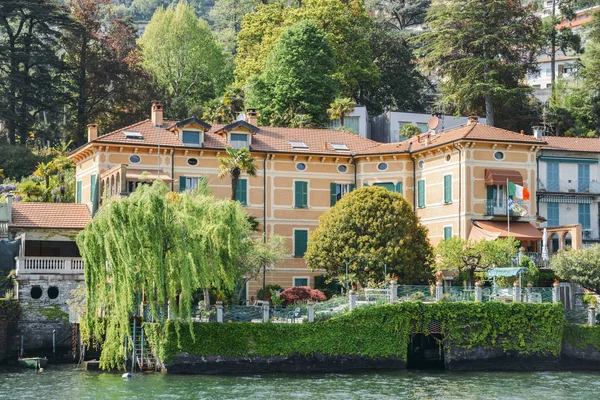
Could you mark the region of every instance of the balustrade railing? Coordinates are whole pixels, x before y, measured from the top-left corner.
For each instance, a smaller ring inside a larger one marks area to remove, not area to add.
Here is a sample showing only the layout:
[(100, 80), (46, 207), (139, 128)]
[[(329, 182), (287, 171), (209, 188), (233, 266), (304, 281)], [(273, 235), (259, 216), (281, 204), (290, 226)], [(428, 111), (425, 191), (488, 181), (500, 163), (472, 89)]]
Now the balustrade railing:
[(17, 275), (28, 274), (83, 274), (84, 266), (83, 260), (81, 258), (51, 257), (16, 257), (16, 269)]

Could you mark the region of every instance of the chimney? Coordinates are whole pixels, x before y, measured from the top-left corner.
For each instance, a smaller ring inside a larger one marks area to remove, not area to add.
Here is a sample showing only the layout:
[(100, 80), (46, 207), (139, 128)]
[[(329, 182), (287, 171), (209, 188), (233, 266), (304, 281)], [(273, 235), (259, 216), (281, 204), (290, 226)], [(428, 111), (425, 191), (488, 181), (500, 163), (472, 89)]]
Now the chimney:
[(533, 126), (533, 136), (537, 139), (543, 140), (543, 135), (544, 127), (542, 126)]
[(258, 122), (257, 121), (257, 114), (256, 109), (251, 108), (246, 110), (246, 122), (252, 125), (257, 126)]
[(10, 193), (6, 195), (7, 204), (8, 222), (10, 224), (12, 224), (12, 211), (13, 195), (14, 194)]
[(98, 125), (96, 124), (88, 124), (88, 142), (90, 142), (98, 138)]
[(469, 116), (468, 119), (467, 126), (468, 126), (479, 123), (478, 122), (478, 117), (476, 116)]
[(161, 127), (163, 124), (163, 107), (161, 103), (157, 101), (153, 101), (155, 102), (152, 102), (151, 114), (151, 118), (152, 122), (155, 127)]

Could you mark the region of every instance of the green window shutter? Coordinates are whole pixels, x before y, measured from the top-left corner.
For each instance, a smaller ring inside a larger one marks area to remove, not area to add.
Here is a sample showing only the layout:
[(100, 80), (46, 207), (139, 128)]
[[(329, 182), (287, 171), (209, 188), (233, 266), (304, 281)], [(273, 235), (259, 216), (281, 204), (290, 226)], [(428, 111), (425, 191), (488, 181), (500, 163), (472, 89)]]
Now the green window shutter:
[(305, 253), (307, 248), (308, 238), (308, 230), (294, 230), (294, 257), (303, 257)]
[(303, 203), (303, 208), (307, 208), (308, 206), (308, 182), (302, 182), (302, 201), (303, 199), (302, 205)]
[(92, 204), (92, 215), (94, 215), (98, 208), (98, 176), (95, 174), (91, 176), (90, 202), (91, 200)]
[(307, 189), (308, 183), (303, 181), (296, 181), (295, 184), (295, 207), (298, 208), (307, 208), (307, 196), (308, 198)]
[(444, 240), (447, 240), (451, 238), (452, 236), (452, 227), (450, 226), (446, 227), (444, 227)]
[(444, 178), (444, 202), (447, 203), (451, 203), (452, 201), (452, 175), (445, 175)]
[(395, 191), (400, 194), (403, 194), (403, 183), (401, 182), (397, 182), (395, 186)]
[(186, 190), (186, 177), (184, 176), (180, 176), (179, 179), (179, 192), (182, 192)]
[(82, 181), (80, 180), (78, 180), (76, 189), (77, 193), (76, 202), (78, 203), (82, 203)]
[(245, 179), (239, 179), (237, 183), (236, 192), (236, 200), (240, 202), (242, 205), (246, 206), (247, 204), (247, 180)]
[(364, 183), (363, 186), (364, 187), (369, 187), (369, 184), (368, 183)]
[(349, 192), (351, 192), (355, 190), (356, 189), (356, 185), (354, 184), (350, 184), (349, 187)]
[(423, 180), (418, 180), (418, 207), (425, 207), (425, 181)]
[(333, 183), (330, 183), (330, 206), (332, 206), (332, 207), (336, 204), (337, 200), (337, 185), (335, 182), (331, 182)]

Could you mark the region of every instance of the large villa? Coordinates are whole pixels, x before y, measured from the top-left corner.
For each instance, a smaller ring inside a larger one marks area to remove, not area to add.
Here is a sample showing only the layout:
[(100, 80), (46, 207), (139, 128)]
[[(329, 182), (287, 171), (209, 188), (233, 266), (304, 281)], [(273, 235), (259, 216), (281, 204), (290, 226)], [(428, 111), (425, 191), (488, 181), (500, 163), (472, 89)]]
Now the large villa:
[[(267, 284), (278, 284), (285, 287), (315, 284), (313, 278), (321, 272), (307, 270), (303, 257), (310, 232), (318, 226), (318, 217), (354, 188), (377, 185), (402, 194), (427, 228), (433, 245), (452, 236), (492, 239), (509, 236), (507, 221), (510, 217), (510, 235), (520, 240), (526, 252), (540, 253), (541, 228), (546, 226), (547, 216), (540, 216), (537, 209), (541, 196), (536, 196), (541, 152), (549, 143), (539, 134), (529, 136), (481, 124), (474, 117), (464, 126), (442, 132), (429, 131), (400, 143), (381, 143), (339, 130), (267, 127), (257, 126), (256, 113), (251, 110), (245, 120), (226, 125), (212, 125), (198, 118), (176, 121), (164, 121), (162, 104), (153, 103), (151, 118), (100, 136), (97, 125), (89, 125), (88, 142), (69, 156), (77, 165), (76, 199), (95, 212), (107, 196), (126, 195), (143, 181), (162, 179), (175, 191), (192, 190), (205, 178), (216, 197), (230, 197), (230, 180), (218, 177), (218, 157), (224, 156), (226, 147), (247, 147), (257, 160), (257, 177), (241, 176), (236, 197), (260, 223), (260, 231), (278, 234), (288, 238), (289, 257), (267, 275)], [(525, 212), (507, 217), (506, 180), (529, 188), (531, 199), (520, 203)], [(567, 243), (575, 248), (581, 245), (581, 224), (567, 225), (549, 227), (550, 234), (556, 236), (556, 251)], [(588, 185), (582, 192), (586, 192), (587, 218), (597, 219), (597, 212), (589, 209), (590, 187), (589, 164), (597, 168), (597, 155), (594, 163), (586, 160)], [(264, 283), (260, 281), (249, 282), (246, 292), (249, 299)], [(562, 203), (557, 193), (553, 202)], [(574, 199), (578, 201), (577, 193), (569, 192)]]

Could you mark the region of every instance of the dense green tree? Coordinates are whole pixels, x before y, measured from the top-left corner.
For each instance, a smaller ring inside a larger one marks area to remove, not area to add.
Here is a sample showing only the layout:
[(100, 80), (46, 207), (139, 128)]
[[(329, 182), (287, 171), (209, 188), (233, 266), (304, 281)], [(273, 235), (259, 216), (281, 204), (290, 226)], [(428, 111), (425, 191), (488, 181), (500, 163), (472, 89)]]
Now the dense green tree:
[(190, 322), (195, 293), (202, 288), (233, 291), (238, 280), (240, 269), (239, 260), (243, 259), (252, 246), (251, 235), (246, 212), (240, 204), (229, 200), (218, 200), (199, 191), (170, 192), (164, 183), (157, 181), (151, 186), (142, 185), (127, 198), (112, 198), (101, 208), (93, 220), (77, 237), (77, 243), (85, 263), (86, 311), (81, 322), (83, 341), (102, 344), (100, 363), (103, 368), (123, 368), (125, 338), (131, 335), (130, 316), (143, 299), (154, 315), (168, 303), (174, 320)]
[(540, 46), (541, 36), (540, 20), (530, 10), (514, 0), (485, 0), (481, 1), (455, 0), (447, 2), (438, 1), (433, 5), (428, 14), (426, 23), (427, 31), (420, 36), (418, 40), (423, 43), (422, 52), (423, 56), (422, 63), (426, 70), (439, 76), (443, 103), (454, 107), (458, 114), (470, 113), (479, 115), (485, 113), (488, 124), (495, 125), (494, 112), (516, 93), (529, 90), (522, 85), (522, 81), (527, 73), (537, 71), (536, 57)]
[(438, 271), (445, 270), (451, 270), (466, 271), (469, 275), (471, 284), (474, 284), (475, 278), (475, 270), (480, 269), (485, 270), (492, 267), (507, 267), (511, 266), (511, 261), (518, 251), (517, 247), (519, 243), (513, 236), (505, 239), (472, 241), (455, 236), (440, 242), (435, 249), (436, 256), (436, 261), (435, 266)]
[(402, 31), (414, 26), (423, 24), (425, 20), (426, 15), (431, 3), (431, 0), (376, 0), (373, 5), (373, 7), (384, 20), (387, 24), (392, 26), (397, 30)]
[(136, 28), (130, 20), (121, 18), (111, 11), (112, 0), (68, 0), (67, 4), (77, 24), (73, 30), (66, 31), (62, 43), (65, 53), (65, 61), (68, 68), (67, 121), (67, 134), (77, 146), (86, 142), (86, 125), (103, 121), (103, 128), (109, 129), (130, 124), (145, 117), (149, 103), (151, 91), (148, 83), (149, 79), (136, 64), (130, 61), (135, 58), (136, 44)]
[(37, 116), (46, 111), (57, 112), (63, 90), (60, 76), (63, 66), (60, 56), (59, 45), (62, 29), (72, 27), (72, 22), (63, 6), (54, 0), (3, 0), (0, 4), (0, 118), (6, 122), (9, 144), (16, 144), (18, 137), (21, 144), (25, 144), (29, 138), (31, 127)]
[(600, 293), (600, 245), (596, 245), (587, 248), (562, 252), (552, 257), (550, 267), (559, 278), (578, 284), (589, 290)]
[(305, 0), (298, 6), (290, 6), (280, 1), (267, 5), (257, 6), (256, 11), (245, 16), (242, 23), (242, 29), (238, 37), (238, 43), (235, 74), (237, 83), (241, 86), (250, 86), (249, 81), (268, 67), (267, 57), (278, 42), (283, 29), (301, 21), (312, 20), (324, 31), (333, 51), (335, 62), (338, 68), (334, 77), (337, 82), (342, 96), (356, 98), (360, 85), (377, 84), (379, 77), (379, 72), (372, 58), (369, 40), (369, 32), (372, 26), (372, 22), (365, 9), (363, 0)]
[(421, 134), (421, 129), (417, 126), (413, 124), (404, 124), (400, 130), (399, 135), (404, 138), (408, 138)]
[(337, 86), (333, 77), (336, 72), (333, 51), (323, 31), (313, 21), (305, 21), (287, 28), (282, 34), (278, 44), (274, 47), (266, 61), (264, 72), (253, 83), (248, 92), (248, 101), (249, 105), (260, 110), (260, 120), (263, 124), (276, 125), (275, 118), (285, 113), (292, 115), (301, 114), (309, 115), (314, 123), (322, 126), (327, 120), (327, 105), (334, 100), (337, 90)]
[(419, 70), (417, 63), (414, 58), (413, 47), (408, 35), (389, 28), (385, 23), (377, 21), (370, 33), (370, 40), (373, 60), (379, 70), (380, 79), (377, 83), (367, 82), (359, 85), (359, 90), (356, 97), (359, 104), (367, 106), (370, 115), (378, 115), (387, 110), (396, 110), (418, 112), (424, 112), (432, 101), (432, 86)]
[(257, 4), (261, 2), (257, 0), (217, 0), (214, 5), (209, 14), (212, 21), (213, 30), (218, 42), (222, 46), (224, 53), (235, 54), (236, 52), (237, 36), (241, 29), (243, 17), (254, 10)]
[(237, 186), (240, 176), (244, 173), (246, 173), (250, 176), (256, 176), (257, 168), (255, 163), (256, 159), (252, 157), (250, 152), (247, 148), (235, 149), (231, 147), (226, 147), (226, 157), (219, 158), (219, 178), (223, 178), (226, 176), (231, 176), (231, 198), (234, 202), (236, 200)]
[(433, 260), (432, 249), (427, 238), (427, 229), (420, 224), (410, 205), (401, 195), (380, 187), (365, 187), (347, 194), (330, 209), (320, 217), (318, 229), (311, 232), (305, 258), (308, 266), (314, 270), (325, 270), (331, 276), (343, 277), (345, 273), (346, 263), (349, 263), (349, 271), (359, 283), (365, 283), (370, 280), (382, 281), (384, 277), (384, 262), (387, 268), (388, 275), (397, 275), (401, 284), (415, 284), (425, 282), (432, 277), (430, 264)]
[(226, 85), (225, 78), (225, 63), (223, 55), (207, 23), (197, 18), (193, 7), (183, 1), (173, 8), (158, 9), (139, 40), (142, 64), (152, 75), (170, 108), (166, 111), (174, 118), (188, 117), (188, 111), (194, 106), (217, 97)]
[(18, 181), (25, 177), (31, 175), (36, 168), (36, 165), (41, 162), (47, 162), (51, 160), (52, 156), (47, 154), (43, 154), (34, 151), (30, 148), (25, 146), (12, 146), (5, 144), (0, 144), (0, 169), (4, 170), (3, 174), (7, 178)]

